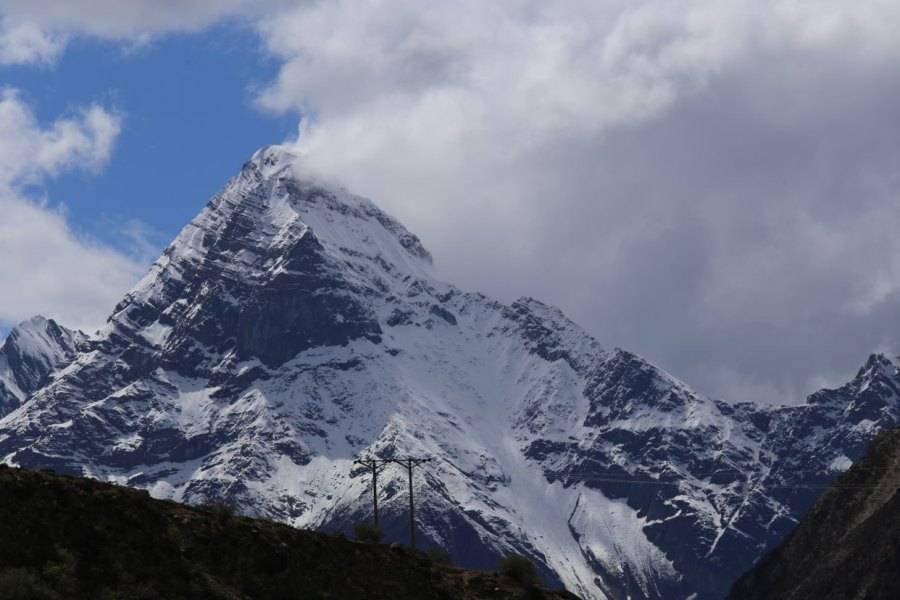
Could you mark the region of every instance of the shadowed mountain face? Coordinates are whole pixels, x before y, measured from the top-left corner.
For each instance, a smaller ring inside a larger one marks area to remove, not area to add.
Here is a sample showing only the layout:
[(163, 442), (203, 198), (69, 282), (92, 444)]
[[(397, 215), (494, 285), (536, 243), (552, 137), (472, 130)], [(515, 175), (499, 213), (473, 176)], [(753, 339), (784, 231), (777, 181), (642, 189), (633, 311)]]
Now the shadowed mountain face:
[(827, 490), (784, 542), (737, 582), (728, 598), (732, 600), (844, 600), (853, 598), (871, 600), (892, 600), (900, 597), (900, 428), (878, 434), (864, 458), (856, 463)]
[[(437, 280), (420, 240), (369, 201), (296, 173), (296, 158), (277, 146), (260, 150), (171, 244), (145, 277), (118, 305), (103, 331), (74, 345), (33, 388), (23, 389), (0, 422), (0, 461), (25, 466), (45, 466), (147, 489), (155, 496), (193, 502), (218, 498), (245, 512), (318, 529), (346, 528), (370, 516), (371, 480), (352, 460), (359, 455), (428, 455), (435, 460), (416, 472), (417, 526), (422, 544), (446, 547), (465, 567), (494, 567), (498, 556), (513, 551), (533, 557), (546, 579), (589, 598), (723, 598), (732, 581), (787, 533), (825, 485), (857, 459), (875, 431), (898, 423), (900, 372), (889, 358), (874, 355), (846, 387), (815, 393), (804, 406), (765, 409), (710, 400), (631, 352), (605, 348), (556, 309), (526, 297), (506, 305)], [(384, 523), (390, 539), (408, 538), (405, 472), (389, 467), (379, 477)]]

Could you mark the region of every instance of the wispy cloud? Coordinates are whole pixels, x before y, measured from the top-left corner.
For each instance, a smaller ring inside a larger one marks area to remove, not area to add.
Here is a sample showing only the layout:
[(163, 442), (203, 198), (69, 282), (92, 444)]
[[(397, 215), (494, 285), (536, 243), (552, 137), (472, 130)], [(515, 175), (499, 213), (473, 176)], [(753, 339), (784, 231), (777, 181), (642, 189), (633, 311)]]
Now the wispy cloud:
[(164, 2), (156, 0), (5, 0), (0, 1), (0, 64), (21, 64), (52, 63), (73, 37), (84, 36), (119, 42), (129, 46), (145, 43), (165, 34), (195, 32), (227, 18), (255, 17), (285, 6), (295, 6), (301, 3), (289, 0), (184, 0)]
[(79, 168), (95, 171), (101, 169), (109, 160), (115, 140), (120, 133), (121, 121), (119, 116), (98, 105), (89, 106), (70, 118), (61, 118), (44, 128), (38, 122), (31, 109), (22, 99), (16, 89), (0, 90), (0, 186), (8, 187), (26, 183), (34, 183), (68, 169)]
[(64, 41), (61, 37), (52, 35), (34, 22), (15, 22), (6, 17), (0, 17), (0, 64), (49, 64), (56, 60), (64, 46)]

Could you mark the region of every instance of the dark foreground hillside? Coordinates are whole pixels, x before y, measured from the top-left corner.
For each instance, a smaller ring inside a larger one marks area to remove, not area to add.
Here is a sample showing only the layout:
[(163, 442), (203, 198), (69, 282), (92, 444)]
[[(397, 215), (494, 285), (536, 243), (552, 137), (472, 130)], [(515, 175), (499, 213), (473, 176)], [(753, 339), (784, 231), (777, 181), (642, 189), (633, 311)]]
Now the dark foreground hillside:
[(299, 530), (271, 522), (233, 516), (224, 508), (201, 509), (150, 498), (146, 493), (95, 481), (0, 466), (0, 597), (4, 600), (27, 599), (229, 599), (386, 599), (575, 598), (567, 593), (526, 589), (510, 579), (494, 573), (473, 572), (440, 565), (422, 553), (346, 540), (341, 537)]
[(880, 433), (872, 443), (865, 458), (859, 461), (827, 490), (785, 542), (736, 583), (728, 600), (895, 600), (900, 598), (900, 428)]

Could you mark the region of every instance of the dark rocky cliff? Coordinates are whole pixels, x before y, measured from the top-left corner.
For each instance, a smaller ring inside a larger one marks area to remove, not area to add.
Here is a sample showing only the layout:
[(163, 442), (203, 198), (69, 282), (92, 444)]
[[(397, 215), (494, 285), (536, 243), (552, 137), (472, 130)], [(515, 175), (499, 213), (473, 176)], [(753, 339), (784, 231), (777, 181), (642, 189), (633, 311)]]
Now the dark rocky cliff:
[(894, 600), (900, 597), (900, 428), (883, 432), (876, 437), (864, 459), (860, 460), (828, 489), (804, 518), (796, 529), (783, 543), (736, 583), (728, 600), (850, 600)]

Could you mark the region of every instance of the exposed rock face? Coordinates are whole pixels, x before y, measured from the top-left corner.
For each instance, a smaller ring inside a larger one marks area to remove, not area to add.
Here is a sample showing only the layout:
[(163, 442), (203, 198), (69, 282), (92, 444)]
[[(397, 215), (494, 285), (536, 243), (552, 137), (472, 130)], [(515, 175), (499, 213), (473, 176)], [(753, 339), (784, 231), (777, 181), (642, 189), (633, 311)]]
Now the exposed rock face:
[(785, 541), (736, 583), (728, 600), (844, 600), (849, 599), (892, 600), (900, 597), (900, 430), (895, 429), (878, 434), (864, 458), (855, 464), (824, 493)]
[[(431, 258), (418, 239), (369, 201), (296, 174), (292, 155), (277, 147), (260, 150), (169, 246), (147, 275), (116, 308), (105, 329), (76, 348), (0, 422), (0, 461), (25, 466), (45, 466), (148, 489), (156, 496), (192, 502), (222, 498), (243, 511), (306, 527), (344, 529), (370, 516), (370, 478), (353, 460), (357, 455), (428, 455), (436, 460), (416, 472), (417, 520), (421, 542), (445, 547), (466, 567), (494, 568), (498, 557), (512, 550), (534, 558), (546, 579), (589, 598), (722, 598), (733, 580), (789, 531), (824, 486), (859, 457), (874, 431), (900, 422), (897, 366), (884, 356), (873, 356), (854, 381), (839, 389), (818, 392), (803, 406), (765, 409), (710, 400), (633, 353), (605, 348), (556, 309), (526, 297), (508, 305), (442, 283), (432, 273)], [(391, 467), (379, 476), (384, 523), (390, 540), (407, 539), (405, 473)]]

